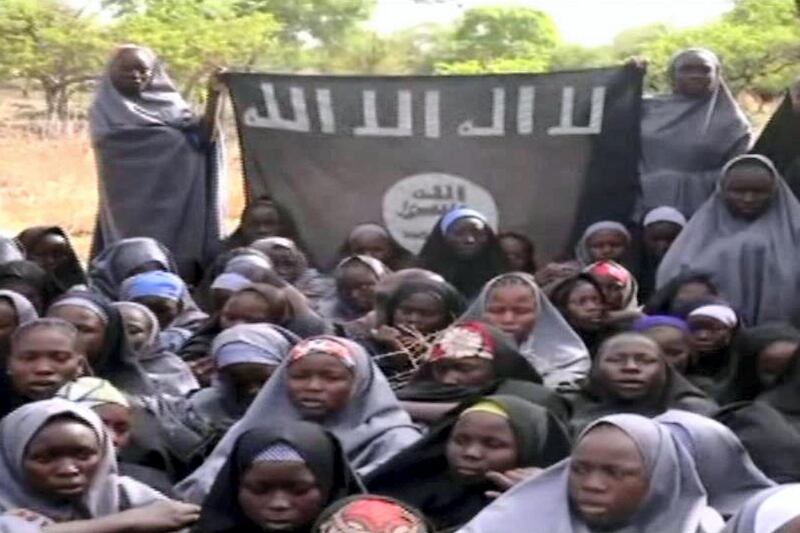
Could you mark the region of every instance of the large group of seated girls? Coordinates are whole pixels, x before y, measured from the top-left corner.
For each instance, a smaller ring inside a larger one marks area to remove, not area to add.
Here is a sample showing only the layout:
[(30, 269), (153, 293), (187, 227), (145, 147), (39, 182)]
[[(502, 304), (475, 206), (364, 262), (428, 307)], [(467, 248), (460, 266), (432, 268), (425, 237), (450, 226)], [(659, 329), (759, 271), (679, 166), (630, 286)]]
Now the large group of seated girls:
[(572, 255), (557, 261), (537, 261), (534, 244), (521, 233), (493, 229), (483, 214), (465, 205), (442, 215), (417, 256), (401, 248), (382, 225), (367, 222), (353, 228), (331, 273), (313, 268), (285, 210), (269, 197), (252, 200), (199, 279), (185, 282), (170, 249), (149, 236), (128, 237), (104, 244), (84, 270), (64, 230), (38, 225), (0, 244), (0, 531), (18, 533), (265, 533), (424, 533), (444, 530), (478, 533), (800, 533), (800, 355), (800, 204), (768, 157), (743, 154), (728, 158), (707, 198), (688, 211), (674, 202), (644, 207), (636, 225), (603, 219), (586, 227)]

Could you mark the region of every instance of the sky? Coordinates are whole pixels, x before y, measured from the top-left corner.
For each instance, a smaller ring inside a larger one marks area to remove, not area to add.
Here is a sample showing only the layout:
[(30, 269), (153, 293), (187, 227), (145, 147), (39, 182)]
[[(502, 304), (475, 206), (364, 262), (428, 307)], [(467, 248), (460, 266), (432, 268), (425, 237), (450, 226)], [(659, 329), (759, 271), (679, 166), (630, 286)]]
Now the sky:
[(686, 27), (700, 25), (717, 17), (732, 6), (732, 0), (425, 0), (421, 3), (410, 0), (379, 0), (371, 25), (376, 31), (387, 33), (422, 23), (447, 23), (456, 19), (464, 10), (481, 5), (519, 5), (530, 6), (544, 11), (554, 19), (564, 41), (589, 46), (609, 44), (620, 31), (648, 24), (662, 22), (678, 27)]

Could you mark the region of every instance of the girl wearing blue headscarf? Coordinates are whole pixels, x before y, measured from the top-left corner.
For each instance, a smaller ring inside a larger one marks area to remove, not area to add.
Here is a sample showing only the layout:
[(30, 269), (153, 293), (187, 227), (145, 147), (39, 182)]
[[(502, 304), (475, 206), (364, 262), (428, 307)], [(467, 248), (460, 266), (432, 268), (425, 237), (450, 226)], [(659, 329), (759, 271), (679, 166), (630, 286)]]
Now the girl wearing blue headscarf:
[(464, 207), (460, 207), (450, 211), (441, 217), (428, 237), (418, 257), (419, 266), (440, 274), (470, 300), (475, 297), (489, 280), (509, 270), (508, 262), (494, 231), (490, 226), (486, 217), (478, 211)]

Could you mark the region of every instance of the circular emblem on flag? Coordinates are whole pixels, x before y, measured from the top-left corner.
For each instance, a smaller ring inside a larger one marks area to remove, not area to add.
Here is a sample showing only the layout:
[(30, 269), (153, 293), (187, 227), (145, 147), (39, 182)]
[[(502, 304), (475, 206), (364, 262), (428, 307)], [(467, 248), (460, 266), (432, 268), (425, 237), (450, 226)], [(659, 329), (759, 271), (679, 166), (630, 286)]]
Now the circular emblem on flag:
[(491, 227), (496, 231), (499, 223), (497, 204), (488, 190), (463, 177), (442, 173), (420, 173), (400, 179), (384, 192), (382, 207), (384, 224), (398, 243), (413, 253), (419, 253), (427, 237), (437, 220), (444, 214), (456, 207), (469, 207), (477, 210), (485, 215)]

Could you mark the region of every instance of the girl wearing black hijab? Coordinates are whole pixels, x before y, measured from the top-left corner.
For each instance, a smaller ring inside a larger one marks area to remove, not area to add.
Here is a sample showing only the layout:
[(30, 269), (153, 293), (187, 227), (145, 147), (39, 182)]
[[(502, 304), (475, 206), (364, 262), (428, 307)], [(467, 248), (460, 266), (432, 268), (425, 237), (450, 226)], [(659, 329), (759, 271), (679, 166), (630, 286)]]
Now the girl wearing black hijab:
[(675, 308), (681, 305), (694, 300), (718, 296), (719, 292), (710, 275), (702, 272), (686, 272), (674, 278), (659, 289), (652, 295), (644, 309), (645, 315), (674, 315)]
[(418, 266), (440, 274), (469, 300), (476, 297), (487, 281), (509, 270), (508, 260), (494, 232), (483, 214), (472, 209), (458, 208), (447, 213), (439, 219), (427, 239), (418, 257)]
[(617, 329), (607, 324), (607, 304), (602, 287), (594, 277), (587, 273), (582, 273), (558, 282), (550, 289), (549, 299), (571, 327), (580, 336), (593, 358), (603, 340), (615, 333)]
[(451, 325), (464, 311), (464, 301), (460, 294), (449, 283), (431, 279), (405, 280), (391, 293), (385, 304), (386, 323), (372, 331), (371, 339), (366, 339), (362, 343), (374, 357), (376, 362), (395, 388), (405, 385), (437, 333)]
[(34, 262), (26, 260), (17, 260), (0, 264), (0, 289), (12, 290), (27, 298), (34, 306), (37, 312), (41, 314), (59, 293), (47, 272)]
[(779, 377), (784, 374), (793, 361), (800, 343), (800, 331), (788, 324), (775, 323), (748, 328), (740, 332), (734, 345), (734, 358), (731, 372), (718, 397), (720, 404), (725, 405), (739, 401), (752, 401), (760, 394), (773, 387)]
[(326, 506), (344, 497), (364, 492), (360, 482), (349, 466), (345, 456), (336, 438), (316, 424), (300, 421), (289, 421), (278, 426), (252, 428), (239, 437), (203, 504), (200, 518), (192, 533), (257, 533), (277, 531), (308, 532)]
[(648, 337), (637, 333), (621, 333), (610, 338), (601, 345), (594, 363), (589, 382), (573, 401), (574, 414), (571, 423), (574, 434), (578, 434), (588, 425), (598, 419), (611, 414), (630, 413), (650, 417), (656, 416), (670, 409), (679, 409), (709, 416), (718, 406), (707, 396), (671, 367), (664, 358), (658, 345)]
[(776, 386), (772, 389), (760, 395), (756, 400), (765, 402), (782, 414), (788, 423), (793, 426), (796, 432), (800, 433), (800, 350), (794, 355), (794, 359), (783, 374), (778, 377)]
[(486, 493), (500, 490), (489, 478), (517, 469), (533, 467), (546, 468), (569, 455), (570, 443), (566, 429), (550, 411), (516, 397), (499, 395), (469, 401), (462, 404), (456, 412), (438, 424), (421, 440), (402, 452), (369, 476), (365, 482), (371, 492), (393, 496), (421, 510), (438, 530), (457, 527), (467, 522), (492, 501)]
[(463, 401), (493, 394), (513, 395), (546, 407), (563, 419), (569, 419), (569, 410), (567, 404), (558, 394), (542, 385), (541, 377), (525, 358), (512, 346), (506, 336), (499, 330), (482, 322), (468, 321), (457, 323), (444, 331), (430, 349), (425, 363), (416, 371), (408, 385), (396, 391), (405, 408), (416, 421), (427, 424), (435, 422)]
[(54, 284), (60, 292), (64, 292), (77, 285), (84, 285), (88, 283), (86, 274), (66, 232), (60, 226), (36, 226), (25, 229), (15, 238), (23, 248), (27, 259), (36, 263), (44, 269), (52, 278)]

